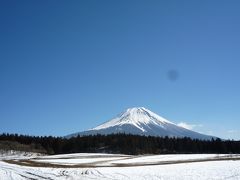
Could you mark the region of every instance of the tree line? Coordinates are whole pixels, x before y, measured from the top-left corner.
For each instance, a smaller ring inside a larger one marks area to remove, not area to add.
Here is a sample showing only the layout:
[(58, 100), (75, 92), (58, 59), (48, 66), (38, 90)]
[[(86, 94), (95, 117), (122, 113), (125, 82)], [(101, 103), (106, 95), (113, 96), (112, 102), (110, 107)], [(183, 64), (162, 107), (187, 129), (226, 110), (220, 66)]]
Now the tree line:
[(98, 152), (111, 153), (117, 153), (137, 155), (138, 154), (154, 154), (195, 153), (240, 153), (240, 141), (226, 140), (217, 139), (207, 140), (192, 139), (187, 137), (183, 138), (156, 137), (150, 136), (144, 136), (125, 134), (97, 135), (81, 136), (73, 137), (68, 139), (63, 137), (43, 136), (35, 136), (12, 134), (4, 134), (6, 133), (0, 135), (0, 149), (11, 150), (19, 150), (39, 152), (49, 154), (79, 153), (94, 153)]

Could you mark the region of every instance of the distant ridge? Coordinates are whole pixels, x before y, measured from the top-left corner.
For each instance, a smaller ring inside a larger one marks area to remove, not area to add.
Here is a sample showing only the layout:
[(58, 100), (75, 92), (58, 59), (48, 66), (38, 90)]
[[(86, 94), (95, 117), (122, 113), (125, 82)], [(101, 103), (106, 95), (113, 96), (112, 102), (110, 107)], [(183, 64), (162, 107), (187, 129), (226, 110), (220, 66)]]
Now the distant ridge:
[(100, 134), (104, 135), (120, 133), (139, 135), (150, 136), (155, 136), (166, 137), (164, 136), (173, 137), (189, 137), (193, 139), (210, 140), (215, 137), (203, 134), (181, 127), (163, 118), (149, 110), (143, 107), (133, 107), (135, 108), (130, 108), (125, 111), (113, 119), (102, 124), (94, 128), (90, 129), (86, 131), (76, 133), (66, 136), (67, 138), (86, 135), (93, 135)]

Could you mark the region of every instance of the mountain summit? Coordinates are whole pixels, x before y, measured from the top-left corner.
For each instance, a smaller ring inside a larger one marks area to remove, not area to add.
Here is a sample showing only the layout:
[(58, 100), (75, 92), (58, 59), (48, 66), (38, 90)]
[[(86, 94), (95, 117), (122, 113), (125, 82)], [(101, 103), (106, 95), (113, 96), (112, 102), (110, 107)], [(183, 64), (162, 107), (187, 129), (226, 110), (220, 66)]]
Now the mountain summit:
[(158, 136), (165, 137), (163, 136), (174, 137), (189, 137), (193, 139), (200, 139), (209, 140), (216, 137), (214, 137), (202, 134), (186, 129), (175, 124), (163, 118), (149, 110), (143, 107), (133, 107), (135, 108), (130, 108), (125, 111), (113, 119), (102, 124), (94, 128), (81, 132), (68, 135), (67, 137), (73, 137), (77, 136), (102, 134), (107, 135), (107, 134), (120, 133), (140, 135), (151, 136)]

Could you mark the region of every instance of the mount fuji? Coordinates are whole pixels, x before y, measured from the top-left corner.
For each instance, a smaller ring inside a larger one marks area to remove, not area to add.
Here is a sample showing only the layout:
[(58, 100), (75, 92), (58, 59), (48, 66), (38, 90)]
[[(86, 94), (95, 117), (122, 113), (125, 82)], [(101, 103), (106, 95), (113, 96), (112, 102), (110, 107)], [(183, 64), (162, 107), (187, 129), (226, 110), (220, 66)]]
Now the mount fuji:
[(92, 135), (100, 134), (104, 135), (120, 133), (139, 135), (148, 136), (155, 136), (166, 137), (164, 136), (173, 137), (189, 137), (193, 139), (210, 140), (213, 138), (215, 139), (216, 137), (211, 136), (199, 133), (179, 126), (161, 117), (147, 109), (143, 107), (133, 107), (135, 108), (130, 108), (125, 111), (113, 119), (102, 124), (94, 128), (90, 129), (86, 131), (76, 133), (66, 136), (67, 138), (79, 136)]

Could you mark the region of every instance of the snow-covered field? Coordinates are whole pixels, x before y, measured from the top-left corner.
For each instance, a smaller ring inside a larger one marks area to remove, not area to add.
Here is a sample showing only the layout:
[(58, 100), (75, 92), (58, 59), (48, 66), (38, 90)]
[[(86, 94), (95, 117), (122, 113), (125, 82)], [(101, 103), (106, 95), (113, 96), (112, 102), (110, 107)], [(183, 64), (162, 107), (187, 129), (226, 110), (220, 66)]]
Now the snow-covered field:
[(186, 180), (219, 179), (240, 179), (240, 155), (227, 155), (205, 154), (183, 155), (154, 155), (132, 156), (117, 154), (89, 154), (85, 153), (79, 154), (72, 154), (49, 156), (38, 156), (37, 154), (27, 155), (21, 152), (17, 158), (16, 156), (16, 152), (14, 156), (10, 154), (6, 155), (2, 154), (2, 158), (0, 158), (0, 180), (10, 180), (15, 179), (19, 180), (26, 179), (44, 179), (61, 180), (70, 179), (83, 180), (98, 179), (102, 180), (109, 179), (131, 179), (136, 180), (161, 179), (181, 180), (188, 179)]

